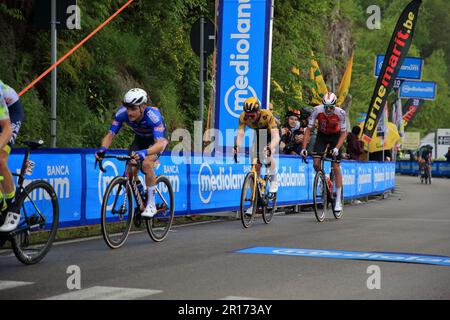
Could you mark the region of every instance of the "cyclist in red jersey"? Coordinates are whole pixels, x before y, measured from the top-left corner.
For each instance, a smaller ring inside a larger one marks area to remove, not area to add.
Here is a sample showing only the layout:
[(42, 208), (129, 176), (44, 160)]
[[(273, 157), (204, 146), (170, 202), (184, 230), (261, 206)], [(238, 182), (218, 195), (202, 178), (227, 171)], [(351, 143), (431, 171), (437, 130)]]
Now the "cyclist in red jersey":
[[(342, 187), (342, 176), (340, 168), (340, 163), (341, 155), (340, 150), (346, 138), (346, 114), (344, 110), (336, 106), (337, 97), (334, 93), (328, 92), (323, 96), (323, 104), (315, 107), (309, 119), (308, 127), (305, 131), (304, 141), (304, 145), (308, 145), (310, 137), (310, 131), (314, 126), (317, 119), (318, 123), (318, 131), (313, 153), (314, 161), (314, 167), (317, 172), (320, 168), (320, 156), (325, 150), (328, 144), (329, 146), (329, 150), (332, 149), (331, 154), (336, 157), (337, 161), (333, 162), (333, 169), (336, 175), (336, 200), (335, 211), (342, 211), (341, 191)], [(307, 150), (303, 149), (301, 153), (303, 156), (307, 156)]]

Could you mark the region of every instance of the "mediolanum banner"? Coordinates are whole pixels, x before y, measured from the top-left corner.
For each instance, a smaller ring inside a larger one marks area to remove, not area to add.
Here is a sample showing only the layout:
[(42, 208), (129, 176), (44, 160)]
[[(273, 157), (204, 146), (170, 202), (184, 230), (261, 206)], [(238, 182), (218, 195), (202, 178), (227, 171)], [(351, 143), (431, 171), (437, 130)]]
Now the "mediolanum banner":
[[(267, 104), (270, 74), (271, 27), (272, 5), (273, 0), (220, 0), (219, 5), (218, 59), (215, 126), (225, 138), (227, 129), (236, 129), (238, 125), (238, 119), (243, 109), (243, 104), (246, 98), (256, 96), (262, 103), (262, 107), (266, 108)], [(224, 139), (224, 145), (231, 147), (234, 143), (234, 134), (229, 138)]]
[(412, 41), (415, 27), (417, 23), (418, 11), (422, 1), (420, 0), (413, 0), (403, 11), (397, 23), (390, 41), (376, 85), (374, 91), (369, 107), (363, 131), (363, 139), (369, 143), (379, 120), (381, 118), (384, 105), (397, 77), (404, 59), (407, 54)]

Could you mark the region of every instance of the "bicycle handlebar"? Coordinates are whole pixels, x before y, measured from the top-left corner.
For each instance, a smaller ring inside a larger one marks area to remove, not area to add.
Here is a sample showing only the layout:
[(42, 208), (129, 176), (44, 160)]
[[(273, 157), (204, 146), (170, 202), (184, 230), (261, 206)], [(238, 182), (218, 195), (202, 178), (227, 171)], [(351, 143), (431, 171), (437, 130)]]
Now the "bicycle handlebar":
[(136, 166), (145, 176), (145, 172), (142, 171), (142, 162), (141, 160), (137, 160), (133, 157), (128, 155), (104, 155), (99, 161), (96, 157), (94, 168), (96, 168), (98, 163), (100, 169), (103, 173), (107, 173), (102, 164), (103, 160), (103, 159), (112, 158), (116, 159), (120, 161), (129, 161), (133, 160), (137, 163), (131, 163), (132, 166)]

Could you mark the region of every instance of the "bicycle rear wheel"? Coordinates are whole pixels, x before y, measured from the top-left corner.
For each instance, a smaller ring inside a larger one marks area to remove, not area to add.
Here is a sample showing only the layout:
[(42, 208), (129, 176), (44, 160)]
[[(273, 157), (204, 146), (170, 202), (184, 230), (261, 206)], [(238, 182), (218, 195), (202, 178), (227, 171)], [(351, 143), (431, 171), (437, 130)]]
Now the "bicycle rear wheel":
[(59, 219), (59, 208), (57, 196), (52, 186), (46, 181), (38, 180), (32, 182), (24, 188), (24, 192), (20, 194), (15, 205), (15, 209), (19, 210), (21, 216), (21, 220), (17, 229), (10, 233), (12, 248), (18, 260), (27, 265), (31, 265), (36, 263), (43, 259), (50, 249), (56, 236)]
[(165, 176), (158, 176), (156, 181), (155, 198), (155, 203), (157, 210), (157, 214), (153, 218), (145, 220), (148, 233), (152, 240), (156, 242), (160, 242), (164, 240), (167, 236), (173, 223), (175, 203), (174, 202), (174, 194), (172, 186), (169, 179)]
[(116, 177), (111, 181), (106, 190), (103, 198), (101, 216), (101, 225), (103, 237), (106, 243), (110, 248), (115, 249), (120, 248), (125, 242), (129, 234), (131, 227), (131, 223), (133, 216), (133, 206), (131, 189), (125, 177)]
[(270, 195), (268, 191), (270, 186), (270, 180), (266, 178), (266, 182), (264, 198), (264, 202), (262, 208), (262, 215), (264, 223), (268, 224), (272, 221), (274, 214), (276, 210), (276, 194), (273, 194), (271, 198), (269, 195)]
[(241, 194), (240, 207), (240, 215), (241, 221), (244, 227), (244, 228), (248, 228), (252, 225), (256, 211), (257, 207), (258, 196), (256, 192), (256, 188), (254, 188), (255, 184), (255, 178), (256, 180), (255, 172), (252, 171), (247, 174), (244, 181)]
[(316, 218), (318, 222), (323, 222), (325, 218), (325, 214), (326, 210), (329, 205), (327, 192), (328, 192), (325, 175), (322, 171), (318, 171), (315, 176), (314, 180), (313, 189), (313, 206)]

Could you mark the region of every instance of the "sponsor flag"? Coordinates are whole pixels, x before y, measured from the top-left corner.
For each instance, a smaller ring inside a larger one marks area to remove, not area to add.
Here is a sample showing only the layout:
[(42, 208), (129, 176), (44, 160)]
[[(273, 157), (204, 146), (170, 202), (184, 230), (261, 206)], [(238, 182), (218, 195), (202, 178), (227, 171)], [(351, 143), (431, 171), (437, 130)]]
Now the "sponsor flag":
[(337, 106), (339, 106), (343, 104), (349, 92), (349, 87), (350, 87), (352, 71), (353, 59), (354, 54), (353, 53), (347, 65), (345, 72), (341, 81), (339, 85), (338, 91), (338, 95)]
[(375, 86), (374, 91), (369, 107), (363, 131), (363, 140), (370, 142), (372, 136), (382, 115), (382, 109), (393, 86), (402, 64), (412, 42), (414, 32), (417, 22), (419, 8), (422, 2), (421, 0), (414, 0), (409, 3), (400, 16), (395, 28), (385, 55), (382, 67)]
[(326, 92), (327, 94), (328, 90), (322, 74), (319, 68), (319, 66), (316, 60), (313, 52), (311, 52), (312, 56), (311, 60), (310, 79), (313, 80), (313, 86), (312, 91), (313, 95), (312, 99), (312, 103), (317, 104), (322, 104), (322, 97)]
[(402, 114), (403, 112), (402, 121), (402, 128), (406, 128), (410, 121), (413, 119), (417, 112), (423, 104), (425, 100), (411, 98), (407, 100), (407, 101), (403, 107)]

